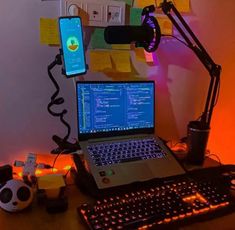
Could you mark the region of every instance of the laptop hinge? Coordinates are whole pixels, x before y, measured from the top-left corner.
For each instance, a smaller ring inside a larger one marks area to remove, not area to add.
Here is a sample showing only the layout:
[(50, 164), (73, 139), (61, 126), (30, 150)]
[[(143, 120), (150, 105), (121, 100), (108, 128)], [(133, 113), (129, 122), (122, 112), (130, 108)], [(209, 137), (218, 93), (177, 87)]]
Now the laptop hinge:
[(88, 143), (102, 142), (106, 142), (119, 141), (119, 140), (121, 141), (137, 139), (141, 139), (154, 137), (154, 135), (152, 134), (137, 134), (139, 135), (134, 134), (136, 135), (132, 135), (118, 136), (108, 137), (93, 139), (88, 140)]

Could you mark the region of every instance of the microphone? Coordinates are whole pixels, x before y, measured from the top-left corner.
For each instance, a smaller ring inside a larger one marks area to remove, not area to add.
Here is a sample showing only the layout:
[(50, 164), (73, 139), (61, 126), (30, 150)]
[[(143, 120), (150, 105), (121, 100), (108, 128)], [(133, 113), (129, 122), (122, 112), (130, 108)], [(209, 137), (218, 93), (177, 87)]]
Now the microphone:
[(109, 26), (107, 27), (106, 27), (104, 32), (105, 40), (107, 43), (116, 44), (128, 44), (132, 42), (145, 42), (146, 40), (150, 41), (153, 36), (153, 30), (150, 28), (146, 26)]
[(143, 21), (141, 26), (132, 26), (128, 25), (124, 26), (110, 26), (106, 27), (104, 33), (104, 37), (105, 41), (109, 44), (129, 44), (133, 42), (135, 42), (135, 46), (138, 47), (144, 47), (144, 49), (148, 52), (153, 52), (157, 49), (160, 42), (161, 34), (160, 28), (158, 23), (155, 17), (149, 15), (149, 11), (148, 10), (146, 14), (146, 10), (145, 7), (141, 15), (145, 15), (145, 17)]

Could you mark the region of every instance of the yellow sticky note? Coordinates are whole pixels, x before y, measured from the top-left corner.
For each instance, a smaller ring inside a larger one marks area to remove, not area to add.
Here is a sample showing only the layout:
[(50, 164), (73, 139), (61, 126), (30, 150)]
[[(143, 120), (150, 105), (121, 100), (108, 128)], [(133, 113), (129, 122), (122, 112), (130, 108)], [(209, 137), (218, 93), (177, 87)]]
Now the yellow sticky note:
[[(164, 0), (156, 0), (157, 2), (157, 7), (160, 7)], [(176, 0), (168, 0), (168, 2), (172, 2), (174, 5), (174, 1)]]
[(52, 45), (58, 45), (60, 44), (59, 37), (58, 28), (57, 19), (47, 18), (40, 18), (40, 42), (41, 44)]
[(161, 17), (157, 18), (157, 20), (159, 24), (161, 30), (161, 34), (168, 35), (172, 35), (173, 33), (173, 26), (171, 20), (166, 17)]
[(130, 44), (113, 44), (112, 47), (112, 49), (119, 50), (130, 50)]
[[(165, 0), (156, 0), (157, 4), (157, 7), (160, 7), (161, 3)], [(173, 2), (173, 1), (172, 0), (172, 2)]]
[(38, 178), (38, 185), (39, 189), (54, 189), (62, 187), (66, 186), (65, 185), (65, 183), (62, 175), (60, 174), (49, 174), (51, 175), (46, 175), (39, 177)]
[(95, 72), (96, 71), (103, 71), (112, 69), (112, 65), (110, 55), (110, 53), (106, 51), (99, 51), (91, 50), (90, 53), (90, 62), (89, 66), (90, 70)]
[(131, 70), (130, 55), (129, 51), (122, 51), (113, 50), (113, 51), (109, 53), (111, 53), (111, 57), (114, 63), (116, 71), (121, 72), (131, 72)]
[(137, 60), (142, 62), (146, 62), (145, 58), (144, 49), (142, 48), (135, 48), (136, 61)]
[(144, 8), (145, 6), (156, 5), (156, 0), (135, 0), (135, 6), (139, 8)]
[[(179, 12), (181, 12), (185, 13), (190, 12), (190, 0), (171, 0), (172, 2), (175, 6)], [(157, 7), (160, 7), (161, 3), (165, 0), (157, 0)]]
[(179, 12), (187, 13), (190, 12), (190, 0), (174, 0), (175, 7), (176, 7)]

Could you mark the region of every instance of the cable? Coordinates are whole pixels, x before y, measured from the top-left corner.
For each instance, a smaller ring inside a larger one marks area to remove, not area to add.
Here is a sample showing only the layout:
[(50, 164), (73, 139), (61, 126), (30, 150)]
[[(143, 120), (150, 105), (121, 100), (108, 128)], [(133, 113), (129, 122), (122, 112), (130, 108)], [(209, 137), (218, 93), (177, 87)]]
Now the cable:
[(217, 160), (219, 164), (219, 166), (222, 166), (223, 165), (219, 157), (218, 156), (218, 155), (212, 153), (212, 155), (210, 152), (209, 154), (204, 157), (206, 158), (210, 158), (208, 157), (214, 156)]
[(52, 167), (52, 173), (56, 162), (58, 158), (62, 153), (63, 152), (61, 152), (57, 154), (53, 162)]
[(77, 89), (76, 88), (76, 81), (74, 77), (73, 79), (73, 83), (75, 91), (75, 93)]
[(61, 56), (62, 55), (58, 54), (55, 59), (48, 67), (48, 73), (49, 77), (53, 83), (56, 89), (55, 93), (51, 96), (51, 100), (48, 105), (47, 108), (48, 112), (53, 116), (59, 117), (61, 122), (65, 125), (67, 129), (67, 133), (62, 140), (67, 141), (71, 131), (71, 128), (69, 124), (64, 119), (64, 115), (68, 112), (65, 109), (58, 113), (51, 110), (51, 107), (55, 105), (59, 105), (64, 103), (64, 98), (62, 97), (56, 97), (59, 95), (60, 89), (60, 88), (57, 82), (53, 76), (51, 72), (52, 68), (53, 68), (57, 65), (61, 65), (62, 63)]
[(214, 104), (213, 107), (215, 107), (218, 101), (219, 96), (220, 92), (220, 85), (221, 87), (220, 83), (220, 79), (219, 79), (217, 92), (216, 99)]
[[(215, 102), (212, 109), (217, 105), (220, 92), (220, 79), (219, 79), (217, 93)], [(202, 117), (202, 113), (196, 120), (196, 121), (200, 121)]]
[(68, 169), (64, 176), (65, 178), (65, 180), (67, 176), (70, 171), (71, 171), (72, 167), (70, 167), (69, 171)]
[(161, 36), (166, 37), (173, 37), (174, 38), (186, 46), (186, 47), (190, 48), (187, 43), (182, 40), (179, 38), (173, 35), (161, 34)]
[(52, 116), (59, 117), (61, 122), (66, 126), (67, 130), (67, 134), (62, 138), (58, 137), (57, 135), (53, 135), (52, 139), (58, 146), (59, 147), (54, 149), (50, 152), (53, 154), (63, 153), (66, 154), (77, 151), (79, 149), (80, 149), (79, 145), (77, 141), (75, 143), (71, 143), (67, 141), (69, 137), (71, 132), (71, 128), (68, 122), (64, 120), (64, 116), (67, 112), (66, 108), (60, 112), (55, 112), (50, 108), (55, 105), (60, 105), (64, 103), (64, 98), (62, 97), (58, 97), (60, 89), (59, 85), (58, 84), (52, 74), (51, 71), (56, 65), (62, 65), (61, 54), (57, 54), (54, 61), (50, 64), (48, 66), (47, 71), (48, 69), (48, 74), (56, 89), (55, 93), (51, 96), (51, 100), (48, 105), (47, 108), (48, 111)]
[(53, 172), (53, 168), (55, 167), (56, 160), (57, 162), (58, 157), (64, 153), (63, 151), (62, 151), (58, 153), (54, 159), (53, 163), (51, 167), (51, 168)]
[(180, 138), (178, 142), (177, 140), (173, 145), (173, 140), (168, 140), (164, 142), (171, 148), (173, 148), (180, 144), (181, 145), (185, 145), (187, 141), (187, 136)]

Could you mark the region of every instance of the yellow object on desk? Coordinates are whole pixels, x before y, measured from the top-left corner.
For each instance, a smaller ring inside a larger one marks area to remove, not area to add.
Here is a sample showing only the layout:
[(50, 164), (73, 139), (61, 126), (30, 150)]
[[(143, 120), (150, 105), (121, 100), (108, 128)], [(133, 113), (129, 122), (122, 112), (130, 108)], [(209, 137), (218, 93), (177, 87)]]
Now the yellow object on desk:
[(60, 192), (60, 188), (67, 186), (65, 184), (65, 182), (63, 176), (64, 175), (58, 174), (48, 174), (50, 175), (46, 175), (38, 177), (38, 189), (40, 190), (44, 190), (46, 194), (47, 198), (56, 198), (58, 197)]

